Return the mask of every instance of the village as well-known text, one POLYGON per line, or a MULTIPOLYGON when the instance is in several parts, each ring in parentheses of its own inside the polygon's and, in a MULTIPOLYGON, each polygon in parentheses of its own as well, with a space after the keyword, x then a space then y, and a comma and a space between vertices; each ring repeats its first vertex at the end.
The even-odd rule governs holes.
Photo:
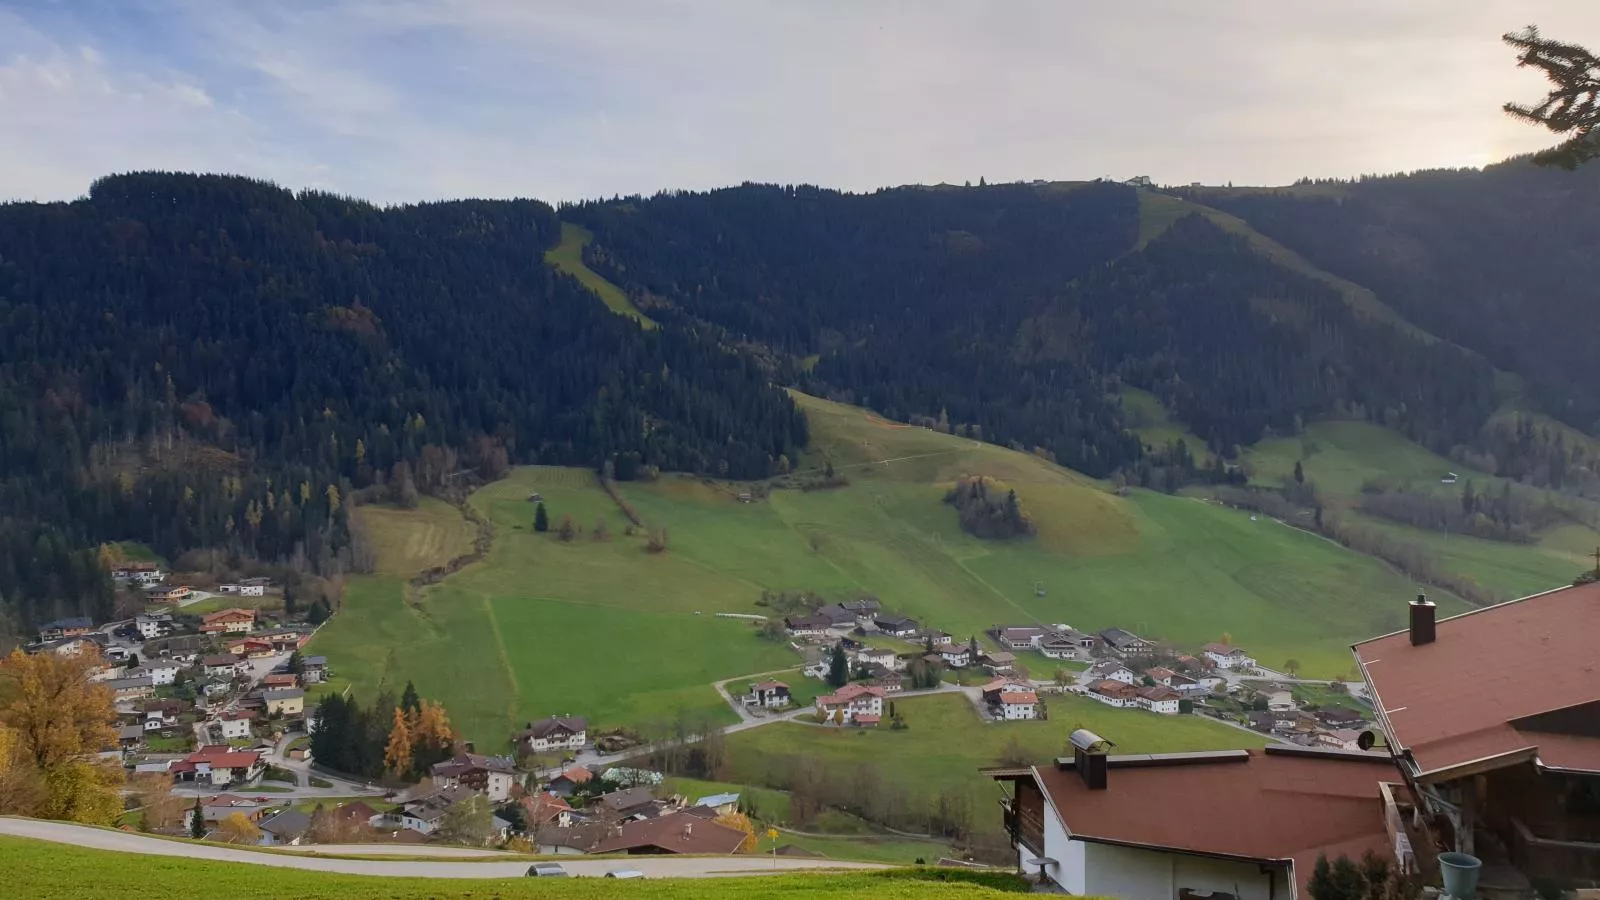
MULTIPOLYGON (((965 641, 909 618, 882 610, 874 599, 820 605, 811 612, 783 617, 782 624, 795 649, 807 659, 803 675, 828 681, 836 689, 815 699, 815 720, 832 726, 875 727, 883 723, 887 704, 896 694, 955 688, 968 694, 983 721, 1003 723, 1047 718, 1049 695, 1077 695, 1117 708, 1163 715, 1198 714, 1300 745, 1354 750, 1370 719, 1360 684, 1302 679, 1261 666, 1246 650, 1221 639, 1188 653, 1116 627, 1090 633, 1064 625, 995 625, 985 633, 996 649, 985 648, 973 635, 965 641), (1029 664, 1053 669, 1049 678, 1036 677, 1029 664)), ((761 710, 790 708, 791 687, 778 681, 753 685, 744 703, 761 710)))

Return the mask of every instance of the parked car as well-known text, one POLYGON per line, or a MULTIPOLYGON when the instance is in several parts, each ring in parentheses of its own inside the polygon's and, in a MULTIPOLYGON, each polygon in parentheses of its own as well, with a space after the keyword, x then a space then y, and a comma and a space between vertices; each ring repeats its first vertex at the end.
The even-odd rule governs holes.
POLYGON ((568 874, 560 864, 552 863, 537 863, 529 867, 526 874, 529 877, 566 877, 568 874))
POLYGON ((642 878, 646 877, 642 871, 629 869, 620 869, 607 872, 604 877, 609 878, 623 879, 642 878))

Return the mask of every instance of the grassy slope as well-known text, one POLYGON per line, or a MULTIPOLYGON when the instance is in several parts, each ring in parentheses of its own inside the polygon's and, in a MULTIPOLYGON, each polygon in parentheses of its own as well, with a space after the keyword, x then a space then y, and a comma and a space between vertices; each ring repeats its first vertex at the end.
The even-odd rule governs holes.
MULTIPOLYGON (((964 637, 1002 622, 1049 621, 1093 629, 1119 625, 1192 648, 1226 631, 1265 661, 1299 658, 1308 674, 1349 674, 1348 642, 1396 628, 1410 584, 1375 562, 1318 539, 1214 505, 1141 491, 1120 499, 1101 484, 1028 455, 879 419, 861 410, 801 396, 816 438, 803 467, 828 458, 853 481, 848 488, 820 492, 776 491, 764 502, 738 504, 735 488, 677 476, 622 488, 647 521, 670 531, 670 551, 652 556, 587 472, 527 467, 477 493, 472 500, 496 525, 495 546, 487 560, 411 597, 398 570, 421 562, 405 529, 378 530, 382 575, 353 580, 345 607, 314 643, 361 699, 412 678, 424 694, 445 701, 460 728, 484 747, 498 747, 512 728, 529 718, 556 713, 587 714, 598 727, 652 724, 683 710, 733 720, 710 686, 719 679, 794 668, 798 658, 782 644, 761 641, 747 623, 712 616, 717 611, 752 613, 761 590, 809 589, 835 596, 872 592, 893 608, 964 637), (981 542, 962 533, 941 497, 950 481, 977 471, 1015 487, 1040 527, 1036 538, 1008 543, 981 542), (570 545, 531 531, 533 489, 542 492, 554 520, 570 513, 586 534, 570 545), (596 520, 605 520, 610 540, 590 540, 596 520), (387 556, 410 553, 410 564, 387 556)), ((437 508, 411 512, 427 529, 441 529, 437 508)))
POLYGON ((1007 896, 1004 891, 967 884, 930 882, 939 872, 913 873, 908 877, 890 873, 772 875, 746 878, 670 879, 618 882, 599 879, 434 879, 327 874, 289 869, 266 870, 254 865, 118 853, 8 837, 0 838, 0 863, 6 874, 8 895, 37 900, 161 900, 171 897, 217 896, 238 900, 275 900, 286 897, 315 900, 481 900, 623 898, 651 898, 655 900, 762 900, 767 897, 788 900, 873 898, 883 900, 912 896, 929 900, 985 900, 1007 896))
POLYGON ((434 498, 424 496, 415 510, 404 510, 393 507, 370 505, 358 507, 355 514, 375 545, 381 548, 378 575, 407 576, 435 565, 442 565, 472 549, 474 529, 452 506, 434 498))
MULTIPOLYGON (((1302 437, 1268 440, 1257 445, 1246 457, 1256 481, 1274 486, 1291 474, 1296 460, 1301 460, 1305 474, 1335 506, 1353 507, 1366 480, 1378 479, 1405 486, 1407 490, 1456 497, 1463 486, 1440 484, 1440 477, 1448 471, 1473 481, 1476 491, 1498 490, 1503 481, 1486 473, 1473 471, 1431 452, 1386 429, 1366 422, 1313 423, 1302 437)), ((1510 598, 1562 586, 1593 562, 1586 556, 1600 541, 1600 534, 1579 525, 1567 525, 1545 532, 1534 545, 1509 544, 1421 530, 1354 513, 1347 514, 1402 541, 1425 546, 1448 571, 1469 577, 1510 598)))
POLYGON ((1188 446, 1191 454, 1198 461, 1204 461, 1210 454, 1205 442, 1172 417, 1158 398, 1144 390, 1124 387, 1117 398, 1127 419, 1132 425, 1131 429, 1146 446, 1159 448, 1181 438, 1188 446))
POLYGON ((622 290, 588 267, 582 256, 582 251, 593 239, 593 233, 581 226, 571 223, 561 223, 561 239, 558 245, 546 252, 545 261, 559 270, 574 277, 586 287, 592 291, 614 312, 634 319, 647 330, 658 328, 658 324, 638 310, 622 290))

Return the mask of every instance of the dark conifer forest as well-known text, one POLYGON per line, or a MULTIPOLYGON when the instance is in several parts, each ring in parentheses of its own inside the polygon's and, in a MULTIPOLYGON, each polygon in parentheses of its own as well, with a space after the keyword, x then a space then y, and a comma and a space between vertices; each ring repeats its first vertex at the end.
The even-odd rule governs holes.
POLYGON ((1370 419, 1442 453, 1478 454, 1496 473, 1558 487, 1580 461, 1555 435, 1491 418, 1510 401, 1593 432, 1600 419, 1600 357, 1587 352, 1600 174, 1551 172, 1515 162, 1491 168, 1267 189, 1185 189, 1173 192, 1234 215, 1326 271, 1370 289, 1397 317, 1361 312, 1328 280, 1268 257, 1239 234, 1196 214, 1151 229, 1136 188, 1113 183, 912 187, 851 194, 807 186, 758 185, 581 203, 556 210, 538 201, 461 201, 387 207, 235 177, 146 173, 105 177, 74 203, 0 205, 0 634, 64 614, 109 615, 114 595, 93 549, 106 540, 141 540, 169 559, 202 547, 319 576, 361 569, 349 512, 355 501, 442 493, 524 462, 588 466, 626 480, 668 470, 758 480, 801 458, 808 432, 784 386, 870 407, 881 415, 1041 454, 1084 472, 1172 490, 1187 477, 1233 482, 1238 449, 1326 415, 1370 419), (585 260, 664 327, 646 332, 542 260, 559 239, 561 218, 594 231, 585 260), (1116 393, 1125 385, 1151 391, 1210 448, 1204 461, 1177 447, 1144 447, 1128 430, 1116 393))

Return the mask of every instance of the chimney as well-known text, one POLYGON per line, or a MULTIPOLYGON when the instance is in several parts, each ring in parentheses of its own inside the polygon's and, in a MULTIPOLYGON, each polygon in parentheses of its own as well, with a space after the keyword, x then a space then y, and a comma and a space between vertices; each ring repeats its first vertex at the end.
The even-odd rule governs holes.
POLYGON ((1435 619, 1436 613, 1436 605, 1426 599, 1425 595, 1419 594, 1416 599, 1409 604, 1409 624, 1410 642, 1414 647, 1434 643, 1436 635, 1435 619))
POLYGON ((1105 790, 1107 786, 1108 760, 1107 751, 1112 744, 1088 729, 1078 729, 1072 733, 1069 740, 1073 747, 1074 767, 1089 790, 1105 790))

